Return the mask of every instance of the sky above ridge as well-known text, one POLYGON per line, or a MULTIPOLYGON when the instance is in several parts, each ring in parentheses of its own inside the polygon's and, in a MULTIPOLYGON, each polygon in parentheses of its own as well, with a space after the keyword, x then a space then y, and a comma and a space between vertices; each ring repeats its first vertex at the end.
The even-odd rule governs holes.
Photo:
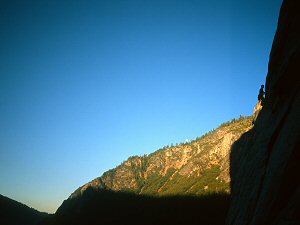
POLYGON ((130 156, 148 154, 166 145, 196 138, 225 122, 241 115, 252 115, 259 88, 265 81, 270 51, 277 24, 281 0, 209 0, 154 0, 44 1, 17 1, 5 0, 0 3, 0 181, 0 193, 42 211, 53 212, 75 189, 121 163, 130 156))

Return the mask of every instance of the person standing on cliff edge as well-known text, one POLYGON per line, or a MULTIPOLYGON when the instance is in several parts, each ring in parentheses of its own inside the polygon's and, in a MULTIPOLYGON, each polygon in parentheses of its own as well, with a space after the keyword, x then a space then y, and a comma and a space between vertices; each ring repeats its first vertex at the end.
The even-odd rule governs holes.
POLYGON ((259 91, 258 98, 258 102, 255 107, 254 110, 254 117, 252 123, 253 124, 254 124, 258 116, 258 115, 262 108, 264 104, 265 98, 264 85, 261 85, 261 87, 259 91))
POLYGON ((259 91, 258 97, 258 101, 261 101, 262 104, 262 106, 265 98, 264 95, 265 94, 264 89, 264 85, 261 85, 261 87, 259 91))

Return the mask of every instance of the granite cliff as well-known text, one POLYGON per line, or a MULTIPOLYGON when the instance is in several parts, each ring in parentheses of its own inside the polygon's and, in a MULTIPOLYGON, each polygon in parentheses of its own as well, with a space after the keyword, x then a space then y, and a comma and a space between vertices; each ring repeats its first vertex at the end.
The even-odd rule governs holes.
POLYGON ((264 224, 300 224, 300 166, 299 162, 300 156, 300 77, 300 3, 296 0, 284 0, 282 5, 276 34, 273 42, 266 81, 266 97, 262 108, 258 115, 253 128, 242 136, 232 147, 230 159, 230 170, 232 183, 232 200, 227 219, 227 224, 251 224, 255 225, 264 224))

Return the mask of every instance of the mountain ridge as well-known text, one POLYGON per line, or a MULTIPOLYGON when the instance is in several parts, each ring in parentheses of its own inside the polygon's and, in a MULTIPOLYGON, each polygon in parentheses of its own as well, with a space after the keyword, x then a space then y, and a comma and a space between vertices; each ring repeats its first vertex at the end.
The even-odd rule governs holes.
POLYGON ((224 123, 219 127, 192 141, 176 145, 166 146, 148 155, 132 156, 116 167, 103 173, 103 175, 94 179, 75 190, 62 204, 53 216, 42 222, 41 225, 94 224, 104 225, 129 224, 142 224, 146 225, 155 224, 179 224, 224 224, 229 206, 230 198, 230 161, 230 152, 232 144, 253 127, 254 116, 241 117, 224 123))
POLYGON ((123 191, 132 192, 136 194, 155 195, 162 196, 166 195, 187 194, 192 194, 196 195, 211 192, 230 192, 229 181, 230 183, 229 168, 229 154, 231 146, 241 135, 251 129, 253 120, 252 116, 245 117, 241 116, 239 118, 223 123, 219 127, 192 141, 175 145, 166 146, 148 155, 138 156, 132 156, 116 167, 105 172, 101 176, 96 178, 82 186, 72 193, 69 198, 74 198, 78 197, 89 187, 96 189, 100 189, 116 191, 123 191), (202 182, 204 178, 211 181, 202 182), (213 181, 211 176, 213 176, 215 180, 213 181))

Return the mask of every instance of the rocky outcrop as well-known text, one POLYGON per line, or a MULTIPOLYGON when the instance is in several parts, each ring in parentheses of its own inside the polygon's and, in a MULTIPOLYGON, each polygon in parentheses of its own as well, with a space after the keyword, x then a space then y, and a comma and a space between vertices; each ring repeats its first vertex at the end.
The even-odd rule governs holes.
POLYGON ((253 120, 253 124, 255 122, 258 116, 260 111, 261 111, 262 107, 262 102, 263 101, 259 100, 254 109, 253 120))
POLYGON ((272 48, 266 82, 266 98, 263 106, 255 122, 253 129, 243 135, 232 147, 230 159, 230 168, 232 184, 232 201, 227 220, 227 224, 251 224, 255 225, 264 224, 300 224, 300 107, 300 3, 296 0, 284 0, 281 10, 277 29, 272 48))

